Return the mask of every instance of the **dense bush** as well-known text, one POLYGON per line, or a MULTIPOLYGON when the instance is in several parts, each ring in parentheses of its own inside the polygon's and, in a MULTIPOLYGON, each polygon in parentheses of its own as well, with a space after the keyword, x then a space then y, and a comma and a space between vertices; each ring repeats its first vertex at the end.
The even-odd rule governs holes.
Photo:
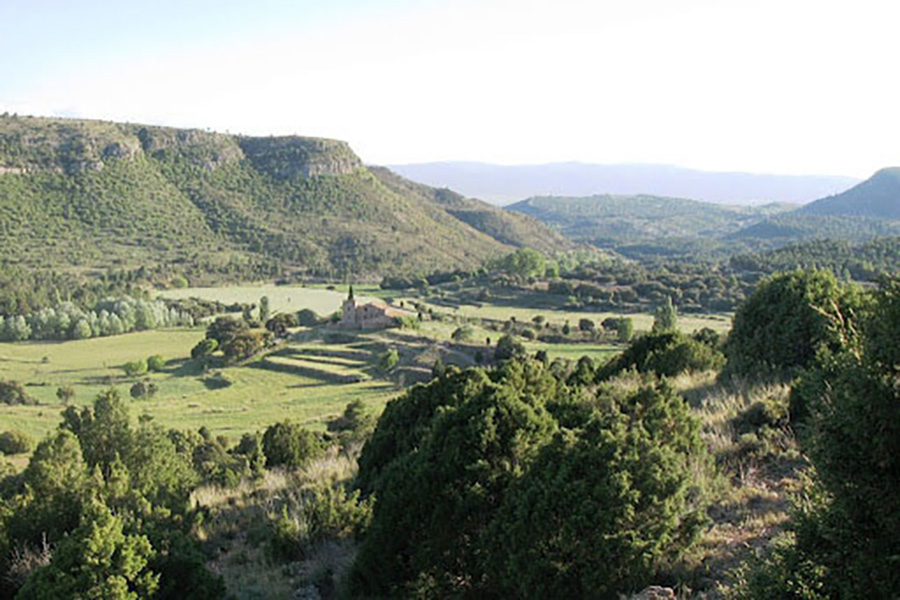
POLYGON ((526 352, 524 345, 519 341, 515 339, 512 335, 507 334, 502 336, 498 341, 494 353, 495 360, 500 361, 508 360, 514 358, 524 356, 526 352))
POLYGON ((301 488, 283 505, 281 514, 270 521, 271 533, 268 542, 269 553, 274 559, 289 562, 300 560, 309 556, 315 545, 327 540, 354 538, 359 536, 365 531, 371 518, 371 502, 360 499, 360 491, 348 492, 343 486, 322 482, 301 488))
POLYGON ((64 411, 62 427, 39 443, 18 485, 2 488, 0 521, 0 597, 47 598, 122 598, 151 597, 169 600, 184 597, 203 599, 221 598, 225 593, 222 580, 208 571, 190 533, 195 518, 187 499, 200 480, 187 455, 164 430, 147 422, 133 427, 124 402, 114 390, 101 393, 91 406, 78 409, 71 406, 64 411), (30 563, 8 561, 17 556, 34 556, 30 563), (35 554, 34 549, 50 547, 53 553, 35 554))
POLYGON ((634 369, 641 373, 654 373, 665 376, 674 376, 686 372, 700 371, 719 368, 725 362, 722 354, 708 345, 680 333, 649 334, 636 338, 624 352, 598 370, 598 376, 602 379, 608 378, 625 370, 634 369))
POLYGON ((296 321, 297 325, 305 327, 314 327, 320 322, 320 318, 318 314, 311 309, 306 308, 299 311, 296 315, 296 321))
POLYGON ((33 441, 29 435, 19 430, 13 430, 0 433, 0 453, 8 455, 21 454, 30 452, 33 446, 33 441))
POLYGON ((861 302, 852 289, 842 286, 831 273, 823 271, 796 271, 775 276, 762 282, 742 304, 735 315, 732 329, 725 346, 728 363, 724 374, 745 376, 789 374, 793 371, 811 366, 819 349, 838 350, 844 342, 837 326, 851 318, 861 302))
POLYGON ((383 373, 388 373, 394 370, 400 361, 400 356, 396 349, 389 349, 381 354, 378 358, 378 367, 383 373))
POLYGON ((702 521, 703 503, 690 482, 695 466, 706 464, 696 425, 682 399, 664 386, 647 385, 624 395, 603 387, 596 397, 575 395, 541 362, 512 360, 494 372, 449 370, 446 375, 389 403, 360 459, 359 483, 364 492, 376 494, 372 524, 355 563, 350 582, 355 594, 381 597, 396 595, 519 597, 566 597, 609 596, 645 584, 662 562, 674 558, 691 543, 702 521))
POLYGON ((127 377, 134 377, 146 374, 148 371, 148 364, 146 360, 140 359, 141 360, 126 362, 122 367, 127 377))
POLYGON ((13 381, 0 381, 0 403, 10 405, 32 405, 37 403, 35 399, 28 395, 23 386, 19 382, 13 381))
POLYGON ((349 442, 365 440, 374 429, 377 419, 366 407, 362 400, 357 399, 347 405, 341 415, 327 422, 328 431, 336 434, 343 440, 349 442))
POLYGON ((152 355, 147 358, 147 367, 149 371, 154 372, 160 372, 165 369, 166 363, 165 359, 160 355, 152 355))
POLYGON ((263 436, 263 448, 266 458, 266 463, 268 467, 282 466, 295 468, 303 466, 323 452, 323 445, 319 436, 297 424, 289 421, 285 421, 273 425, 267 428, 263 436))
POLYGON ((208 338, 197 343, 191 350, 191 357, 194 359, 200 359, 212 355, 218 348, 219 344, 217 340, 208 338))
POLYGON ((895 280, 883 283, 875 298, 874 307, 859 324, 837 322, 831 335, 847 340, 847 347, 835 353, 822 352, 794 393, 793 403, 803 405, 800 441, 814 467, 788 528, 789 533, 749 578, 747 594, 755 598, 886 598, 895 596, 900 586, 900 569, 896 568, 900 550, 900 506, 895 500, 900 494, 900 395, 895 382, 900 331, 900 284, 895 280))

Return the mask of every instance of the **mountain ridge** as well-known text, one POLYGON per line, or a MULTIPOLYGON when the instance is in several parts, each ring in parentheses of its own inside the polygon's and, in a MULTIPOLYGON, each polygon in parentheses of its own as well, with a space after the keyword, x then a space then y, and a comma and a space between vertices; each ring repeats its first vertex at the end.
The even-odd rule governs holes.
POLYGON ((529 165, 493 165, 488 163, 447 161, 443 162, 387 165, 393 170, 409 179, 438 187, 450 187, 467 196, 479 198, 502 205, 535 196, 564 196, 583 197, 597 194, 665 196, 687 198, 721 204, 752 204, 782 202, 800 204, 843 191, 860 182, 858 178, 826 175, 784 175, 705 171, 668 165, 636 164, 598 164, 570 162, 529 165))
MULTIPOLYGON (((500 240, 490 235, 490 228, 470 225, 421 193, 412 193, 402 185, 387 185, 369 170, 344 141, 297 136, 249 137, 198 130, 107 122, 33 117, 0 117, 0 250, 4 261, 30 267, 105 268, 153 264, 196 265, 215 263, 226 270, 256 263, 266 276, 288 269, 327 277, 371 277, 400 272, 425 272, 445 268, 476 267, 488 259, 527 245, 550 247, 558 242, 557 235, 537 223, 525 233, 500 240)), ((468 204, 490 214, 495 208, 472 199, 468 204)), ((519 221, 500 212, 492 217, 511 225, 519 221)))

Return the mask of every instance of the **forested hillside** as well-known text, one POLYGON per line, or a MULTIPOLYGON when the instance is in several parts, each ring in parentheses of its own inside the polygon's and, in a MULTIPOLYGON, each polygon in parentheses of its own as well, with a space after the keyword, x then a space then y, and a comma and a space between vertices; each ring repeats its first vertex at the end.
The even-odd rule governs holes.
POLYGON ((395 272, 428 271, 440 268, 475 266, 490 257, 508 252, 512 246, 535 245, 546 249, 563 241, 536 222, 522 226, 519 221, 476 201, 466 201, 462 216, 425 197, 425 186, 406 187, 398 176, 375 178, 344 142, 298 137, 256 138, 197 131, 91 121, 0 116, 0 252, 7 262, 30 267, 128 267, 163 264, 198 265, 243 271, 245 276, 293 269, 310 274, 361 277, 395 272))
POLYGON ((881 169, 869 179, 843 193, 823 198, 803 207, 802 212, 810 214, 827 215, 845 215, 869 217, 893 220, 900 220, 900 167, 881 169))
POLYGON ((629 257, 638 258, 649 255, 665 255, 721 253, 733 251, 734 243, 724 243, 725 238, 772 215, 790 211, 793 205, 775 204, 752 207, 727 206, 687 199, 642 195, 628 196, 596 195, 585 197, 534 197, 509 206, 508 210, 531 216, 574 240, 616 250, 629 257))

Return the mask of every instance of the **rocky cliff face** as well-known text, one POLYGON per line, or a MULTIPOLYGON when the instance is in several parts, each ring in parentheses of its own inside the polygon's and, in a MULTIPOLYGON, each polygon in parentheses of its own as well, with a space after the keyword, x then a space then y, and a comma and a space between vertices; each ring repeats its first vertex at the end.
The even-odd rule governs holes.
POLYGON ((360 160, 345 142, 318 138, 291 137, 256 138, 248 137, 238 138, 238 143, 246 156, 256 169, 279 179, 292 179, 298 176, 305 178, 328 175, 351 174, 363 166, 360 160))
POLYGON ((142 154, 160 160, 176 159, 206 170, 213 170, 247 159, 256 169, 279 179, 307 178, 351 173, 361 168, 363 164, 344 141, 290 136, 262 138, 235 136, 193 129, 179 129, 93 121, 23 117, 0 117, 0 174, 20 174, 46 171, 70 174, 101 170, 112 161, 133 160, 142 154))

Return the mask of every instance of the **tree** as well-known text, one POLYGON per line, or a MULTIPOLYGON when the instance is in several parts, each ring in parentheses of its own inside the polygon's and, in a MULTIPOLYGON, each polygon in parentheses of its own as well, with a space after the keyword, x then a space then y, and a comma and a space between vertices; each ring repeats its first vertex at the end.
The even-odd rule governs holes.
POLYGON ((268 296, 261 296, 259 303, 259 320, 261 323, 265 323, 269 320, 270 316, 270 304, 268 296))
POLYGON ((671 297, 667 296, 665 301, 656 311, 654 317, 654 322, 652 326, 652 333, 656 334, 673 332, 677 330, 677 314, 674 306, 671 297))
POLYGON ((58 388, 56 394, 57 398, 65 405, 69 404, 76 394, 75 390, 72 386, 67 384, 58 388))
POLYGON ((146 360, 142 359, 141 360, 126 362, 122 367, 127 377, 136 377, 147 373, 148 369, 148 365, 146 360))
POLYGON ((630 342, 633 336, 633 320, 627 317, 623 317, 616 320, 616 328, 617 340, 622 343, 630 342))
POLYGON ((264 348, 269 340, 267 336, 271 335, 267 332, 261 332, 258 330, 243 330, 237 334, 227 342, 219 345, 225 357, 226 363, 231 363, 248 358, 252 356, 264 348))
POLYGON ((385 373, 388 373, 394 370, 400 361, 400 356, 396 349, 389 349, 382 354, 379 358, 378 365, 380 370, 385 373))
POLYGON ((543 255, 535 250, 528 248, 522 248, 504 257, 496 266, 498 268, 513 277, 524 280, 534 277, 543 277, 546 271, 546 260, 543 255))
POLYGON ((87 319, 82 318, 75 323, 71 330, 71 338, 75 340, 86 339, 92 337, 92 329, 87 319))
POLYGON ((311 309, 306 308, 298 311, 296 318, 297 324, 304 327, 314 327, 319 323, 320 317, 311 309))
POLYGON ((157 385, 148 379, 144 380, 140 380, 133 384, 130 389, 130 394, 133 399, 152 398, 158 390, 157 385))
POLYGON ((13 430, 0 433, 0 452, 7 455, 22 454, 29 452, 33 446, 33 440, 25 432, 18 430, 13 430))
POLYGON ((166 361, 162 356, 157 354, 149 357, 146 362, 148 370, 152 372, 160 372, 165 369, 166 361))
POLYGON ((52 598, 102 598, 106 600, 134 600, 153 596, 158 586, 159 576, 148 569, 148 563, 155 551, 145 535, 125 535, 123 519, 115 515, 101 502, 94 502, 90 506, 81 524, 73 533, 62 541, 54 552, 50 564, 35 571, 16 597, 26 600, 52 598))
POLYGON ((35 399, 28 395, 21 383, 14 381, 4 381, 0 380, 0 403, 8 405, 31 405, 37 403, 35 399))
POLYGON ((322 445, 318 437, 298 424, 289 421, 285 421, 273 425, 267 428, 263 436, 263 447, 268 467, 283 466, 295 468, 304 466, 308 461, 319 456, 323 450, 322 445))
POLYGON ((297 324, 296 317, 290 313, 279 313, 274 316, 265 322, 266 329, 278 338, 282 338, 286 337, 289 328, 295 327, 297 324))
POLYGON ((660 566, 678 557, 695 540, 705 522, 703 500, 693 482, 694 468, 709 469, 698 428, 684 400, 667 385, 646 386, 621 398, 610 392, 600 394, 604 409, 593 411, 579 429, 560 432, 545 446, 523 476, 512 483, 492 524, 483 534, 489 557, 489 572, 504 597, 566 598, 617 597, 620 591, 646 586, 660 566))
POLYGON ((729 361, 722 375, 788 375, 792 372, 811 367, 819 350, 837 351, 844 343, 840 330, 833 325, 848 322, 863 303, 853 288, 840 284, 831 272, 823 271, 796 271, 777 275, 761 282, 741 305, 735 315, 731 332, 724 348, 729 361))
POLYGON ((219 345, 216 339, 207 338, 197 343, 191 351, 191 357, 194 359, 198 359, 207 357, 213 354, 217 349, 219 345))
POLYGON ((598 372, 599 379, 607 379, 626 370, 634 369, 641 373, 652 373, 663 376, 675 376, 685 372, 693 372, 717 369, 723 365, 724 357, 720 352, 703 343, 677 332, 657 334, 649 334, 638 337, 617 357, 601 367, 598 372))
POLYGON ((834 598, 886 598, 895 596, 900 583, 897 559, 900 554, 900 506, 895 500, 900 494, 900 393, 896 385, 900 332, 900 280, 885 280, 874 297, 874 306, 853 322, 835 323, 834 336, 845 341, 834 351, 823 348, 792 391, 792 406, 802 405, 799 441, 814 468, 788 525, 789 535, 783 538, 758 572, 751 574, 748 590, 750 597, 800 598, 805 597, 834 598))
POLYGON ((498 340, 494 354, 495 361, 503 361, 523 356, 527 353, 523 344, 507 333, 498 340))
POLYGON ((709 467, 697 425, 683 399, 666 385, 645 385, 637 390, 614 386, 576 396, 538 361, 509 361, 490 374, 478 369, 455 371, 390 402, 360 457, 359 482, 364 493, 374 493, 373 521, 350 573, 350 593, 366 597, 391 597, 402 594, 436 597, 615 597, 615 593, 645 584, 660 566, 677 559, 701 529, 705 507, 702 493, 691 485, 693 472, 709 467))
POLYGON ((591 319, 583 318, 579 320, 578 326, 580 331, 585 332, 591 332, 595 330, 595 324, 591 319))
POLYGON ((228 317, 218 317, 208 326, 206 336, 209 339, 215 340, 220 348, 226 345, 231 341, 239 334, 248 330, 248 326, 245 321, 228 317))
POLYGON ((119 457, 127 455, 131 451, 133 439, 128 408, 116 389, 110 389, 97 395, 92 407, 84 407, 80 411, 71 406, 63 412, 63 422, 61 427, 70 431, 76 435, 80 443, 85 460, 90 467, 100 466, 104 473, 108 472, 111 466, 119 457))
POLYGON ((470 341, 474 339, 475 331, 473 327, 469 325, 462 325, 453 331, 451 337, 454 342, 460 343, 470 341))

